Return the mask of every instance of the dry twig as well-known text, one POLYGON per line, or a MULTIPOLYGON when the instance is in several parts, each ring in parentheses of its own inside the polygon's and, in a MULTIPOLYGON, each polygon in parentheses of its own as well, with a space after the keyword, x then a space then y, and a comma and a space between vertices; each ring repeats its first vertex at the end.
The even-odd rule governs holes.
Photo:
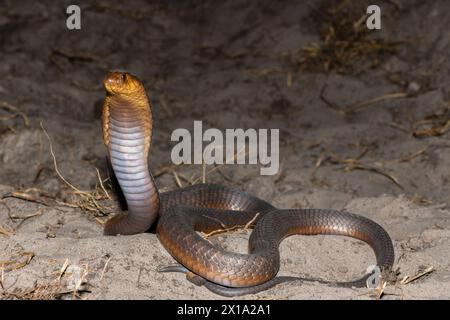
POLYGON ((29 127, 29 120, 26 114, 18 109, 17 107, 5 101, 0 101, 0 108, 12 113, 10 116, 8 116, 0 117, 0 121, 10 120, 11 119, 17 117, 21 117, 25 126, 25 127, 29 127))
POLYGON ((434 267, 433 266, 429 266, 424 270, 411 277, 412 276, 405 276, 400 282, 400 284, 405 285, 414 281, 418 280, 418 279, 435 271, 434 267))
MULTIPOLYGON (((261 213, 256 213, 254 217, 244 225, 238 225, 226 228, 220 221, 220 223, 222 227, 221 229, 214 230, 206 234, 204 234, 204 238, 207 239, 215 235, 233 231, 240 230, 248 230, 259 216, 260 214, 261 213)), ((214 218, 208 217, 206 217, 212 219, 214 218)), ((216 220, 217 222, 217 219, 213 219, 216 220)))

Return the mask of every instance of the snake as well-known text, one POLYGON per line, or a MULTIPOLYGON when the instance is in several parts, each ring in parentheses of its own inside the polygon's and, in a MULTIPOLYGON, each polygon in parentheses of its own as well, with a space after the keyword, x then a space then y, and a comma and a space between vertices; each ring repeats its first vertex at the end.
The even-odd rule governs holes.
POLYGON ((104 225, 104 235, 131 235, 143 233, 156 225, 156 234, 161 244, 175 260, 177 264, 160 268, 160 272, 182 272, 194 284, 205 287, 216 294, 230 297, 256 293, 270 288, 278 284, 295 280, 316 281, 350 287, 364 287, 372 273, 367 272, 357 280, 337 282, 292 276, 277 276, 280 268, 280 257, 279 246, 283 239, 292 235, 340 235, 355 238, 365 242, 373 249, 379 270, 391 270, 395 258, 393 244, 389 234, 379 224, 368 218, 342 210, 324 209, 279 209, 265 201, 234 187, 217 184, 201 183, 165 192, 159 192, 149 166, 149 157, 152 139, 153 125, 152 107, 144 85, 135 75, 127 72, 110 71, 103 81, 106 93, 102 111, 103 141, 107 149, 114 176, 126 201, 127 209, 110 218, 104 225), (240 228, 253 228, 249 238, 247 254, 228 251, 198 234, 240 228))

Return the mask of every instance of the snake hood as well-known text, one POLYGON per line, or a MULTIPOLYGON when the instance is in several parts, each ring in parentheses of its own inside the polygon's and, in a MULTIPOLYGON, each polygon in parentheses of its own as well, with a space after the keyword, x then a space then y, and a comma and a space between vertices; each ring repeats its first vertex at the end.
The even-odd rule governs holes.
POLYGON ((127 202, 128 212, 113 218, 105 224, 105 234, 133 234, 146 231, 154 223, 158 216, 159 206, 159 200, 158 191, 148 168, 148 158, 152 136, 152 122, 151 105, 143 85, 138 78, 127 72, 109 72, 103 81, 107 93, 103 106, 102 118, 104 143, 107 147, 110 161, 119 184, 127 202))

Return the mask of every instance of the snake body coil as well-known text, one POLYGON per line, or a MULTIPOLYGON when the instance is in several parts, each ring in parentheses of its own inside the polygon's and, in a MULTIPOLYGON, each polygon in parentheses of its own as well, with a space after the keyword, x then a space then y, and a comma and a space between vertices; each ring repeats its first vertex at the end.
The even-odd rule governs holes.
MULTIPOLYGON (((385 230, 370 219, 350 213, 324 209, 303 209, 279 210, 268 203, 239 190, 218 185, 206 184, 197 185, 159 194, 148 167, 148 158, 152 135, 152 115, 149 101, 143 85, 136 77, 127 73, 114 72, 107 75, 104 82, 107 93, 103 109, 103 137, 114 172, 128 205, 128 213, 115 216, 106 223, 104 231, 105 235, 126 234, 134 234, 146 231, 159 218, 156 231, 159 239, 166 249, 182 266, 167 268, 163 271, 179 271, 187 273, 192 282, 204 285, 212 291, 222 295, 232 296, 258 292, 281 282, 299 279, 294 277, 276 277, 280 266, 279 245, 284 238, 295 234, 310 235, 325 234, 350 236, 364 241, 370 245, 375 253, 378 266, 384 269, 391 269, 394 261, 394 251, 391 239, 385 230), (241 254, 229 252, 210 243, 196 233, 196 231, 210 232, 215 230, 247 225, 254 228, 249 241, 249 254, 241 254)), ((364 286, 368 275, 360 279, 339 284, 349 286, 364 286)))

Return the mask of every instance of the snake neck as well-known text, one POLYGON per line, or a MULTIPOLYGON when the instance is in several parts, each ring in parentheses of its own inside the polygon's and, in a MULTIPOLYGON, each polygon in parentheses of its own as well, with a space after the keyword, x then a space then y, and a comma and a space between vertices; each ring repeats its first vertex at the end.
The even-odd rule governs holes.
POLYGON ((141 233, 149 229, 158 217, 159 211, 159 194, 148 166, 148 158, 152 136, 152 116, 149 102, 145 92, 143 96, 132 98, 127 97, 109 96, 105 99, 103 123, 105 143, 107 146, 110 160, 116 177, 127 202, 128 214, 119 215, 109 220, 105 226, 104 233, 108 235, 121 234, 125 235, 141 233))

